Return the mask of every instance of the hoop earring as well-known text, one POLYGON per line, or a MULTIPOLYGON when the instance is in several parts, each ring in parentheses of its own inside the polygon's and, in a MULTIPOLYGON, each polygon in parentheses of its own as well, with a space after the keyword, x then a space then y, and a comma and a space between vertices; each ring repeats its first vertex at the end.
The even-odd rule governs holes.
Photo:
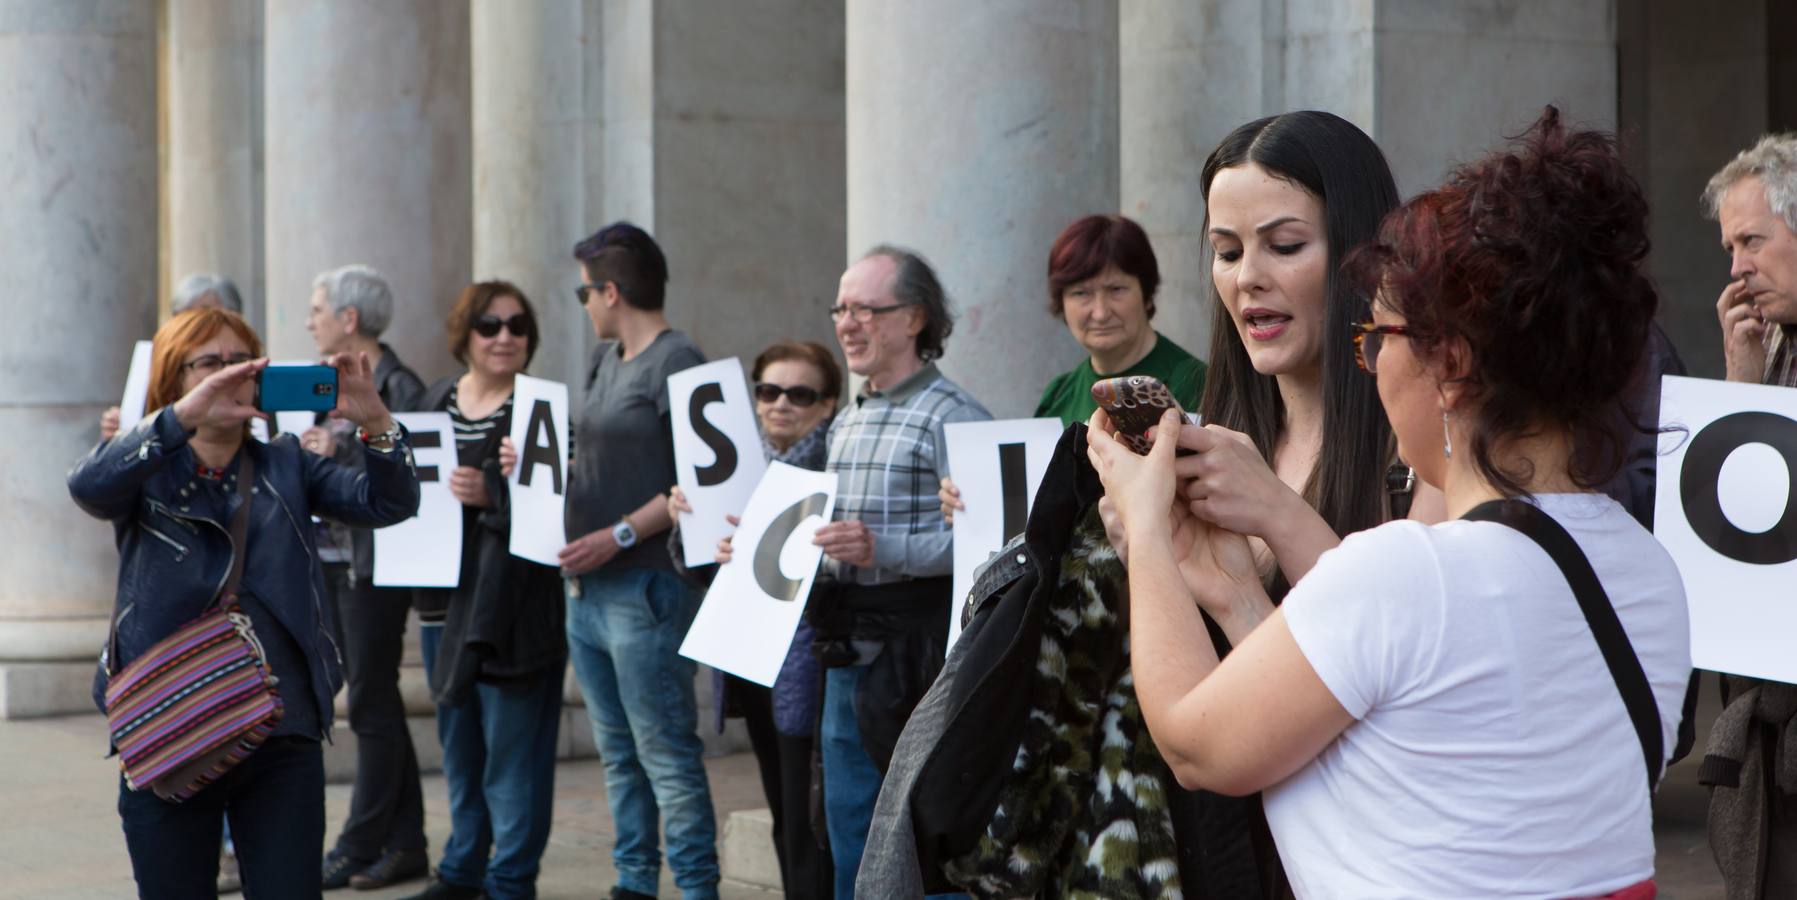
POLYGON ((1452 445, 1451 436, 1449 432, 1449 413, 1444 409, 1442 414, 1444 443, 1444 458, 1451 459, 1452 455, 1452 445))

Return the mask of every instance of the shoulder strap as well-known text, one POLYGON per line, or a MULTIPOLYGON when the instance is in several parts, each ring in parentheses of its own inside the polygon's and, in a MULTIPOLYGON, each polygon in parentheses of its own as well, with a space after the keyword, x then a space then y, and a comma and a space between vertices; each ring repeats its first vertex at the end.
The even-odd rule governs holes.
POLYGON ((239 506, 232 518, 230 529, 230 537, 233 549, 232 564, 219 598, 220 603, 228 605, 235 604, 247 554, 247 533, 254 475, 254 463, 246 447, 240 457, 238 483, 239 506))
POLYGON ((1647 677, 1607 594, 1583 551, 1559 523, 1537 507, 1516 499, 1483 503, 1460 518, 1467 520, 1494 522, 1512 528, 1536 542, 1562 570, 1578 602, 1619 691, 1638 736, 1645 761, 1650 794, 1657 785, 1662 774, 1664 755, 1658 708, 1647 677))

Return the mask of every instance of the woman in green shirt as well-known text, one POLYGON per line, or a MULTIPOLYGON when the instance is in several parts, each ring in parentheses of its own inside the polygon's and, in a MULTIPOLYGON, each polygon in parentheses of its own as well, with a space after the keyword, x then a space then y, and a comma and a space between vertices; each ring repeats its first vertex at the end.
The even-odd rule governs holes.
MULTIPOLYGON (((1034 415, 1059 418, 1064 426, 1087 420, 1096 409, 1090 387, 1100 379, 1132 375, 1151 375, 1166 384, 1185 409, 1195 410, 1203 391, 1207 365, 1151 327, 1160 276, 1157 261, 1147 235, 1135 221, 1120 215, 1087 215, 1067 226, 1054 242, 1049 253, 1047 275, 1050 313, 1065 322, 1074 338, 1090 354, 1075 367, 1048 382, 1034 415)), ((943 478, 940 494, 945 517, 952 521, 953 511, 964 507, 951 479, 943 478)))

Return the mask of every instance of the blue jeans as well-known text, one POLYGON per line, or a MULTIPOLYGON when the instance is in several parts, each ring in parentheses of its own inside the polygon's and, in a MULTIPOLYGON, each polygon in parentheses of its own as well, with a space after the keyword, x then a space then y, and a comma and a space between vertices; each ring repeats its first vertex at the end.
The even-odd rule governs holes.
POLYGON ((698 734, 694 680, 697 665, 677 653, 701 599, 673 574, 651 569, 607 568, 568 580, 567 636, 572 660, 591 721, 605 773, 607 797, 617 834, 613 857, 621 888, 655 896, 660 875, 658 821, 665 820, 669 865, 684 896, 690 900, 714 900, 719 879, 715 817, 698 734))
MULTIPOLYGON (((884 777, 863 746, 853 700, 869 667, 865 664, 827 669, 820 728, 824 809, 834 868, 835 900, 854 900, 856 878, 871 825, 871 818, 884 777)), ((966 894, 929 894, 926 900, 965 898, 966 894)))
MULTIPOLYGON (((452 885, 483 889, 494 900, 534 899, 535 883, 550 831, 554 792, 555 756, 561 709, 562 667, 553 667, 522 684, 477 683, 468 697, 456 704, 438 703, 436 717, 449 798, 452 831, 438 865, 439 878, 452 885)), ((429 623, 421 629, 421 647, 427 672, 434 670, 443 628, 429 623)))
POLYGON ((120 781, 118 810, 141 899, 216 897, 221 831, 225 819, 229 820, 247 896, 285 900, 321 897, 319 861, 324 849, 324 767, 319 741, 296 737, 279 737, 269 740, 243 762, 183 804, 166 803, 149 790, 131 791, 120 781))

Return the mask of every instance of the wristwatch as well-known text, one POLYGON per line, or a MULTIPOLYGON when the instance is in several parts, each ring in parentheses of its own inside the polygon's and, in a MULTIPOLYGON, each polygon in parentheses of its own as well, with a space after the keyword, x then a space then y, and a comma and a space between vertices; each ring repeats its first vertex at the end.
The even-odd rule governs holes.
POLYGON ((637 543, 638 535, 627 516, 612 527, 612 534, 617 545, 623 549, 630 549, 637 543))

